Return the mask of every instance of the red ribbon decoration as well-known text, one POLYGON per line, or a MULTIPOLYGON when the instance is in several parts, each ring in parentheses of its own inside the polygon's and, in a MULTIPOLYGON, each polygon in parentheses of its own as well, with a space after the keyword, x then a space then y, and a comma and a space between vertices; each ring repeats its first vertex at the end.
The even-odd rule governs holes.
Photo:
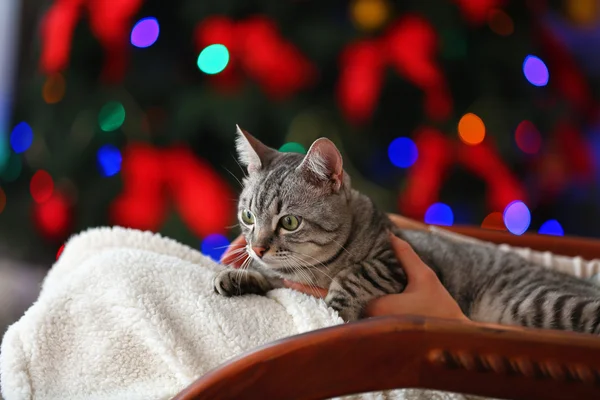
POLYGON ((178 147, 167 149, 158 149, 145 144, 131 144, 124 150, 121 172, 124 188, 122 193, 111 203, 110 216, 112 223, 136 229, 158 231, 166 216, 170 199, 187 225, 196 236, 203 237, 212 233, 226 233, 226 226, 230 224, 234 204, 232 200, 234 196, 226 182, 205 162, 197 158, 188 148, 178 147))
POLYGON ((401 75, 421 89, 425 93, 424 106, 425 112, 431 119, 441 121, 446 120, 452 112, 452 99, 443 72, 436 59, 438 47, 438 36, 432 25, 424 19, 416 15, 406 15, 398 20, 381 38, 356 42, 347 46, 340 59, 341 73, 337 88, 337 96, 341 109, 349 120, 357 124, 363 123, 370 118, 377 103, 383 82, 384 67, 390 65, 401 75))
POLYGON ((40 64, 42 71, 47 74, 59 73, 67 67, 70 56, 74 30, 84 8, 88 11, 90 27, 93 33, 99 41, 103 48, 106 56, 102 74, 104 80, 112 82, 120 81, 126 72, 128 55, 129 34, 132 19, 142 4, 143 0, 120 0, 116 1, 96 0, 56 0, 44 16, 41 23, 42 46, 40 64))
POLYGON ((503 210, 511 201, 520 200, 527 202, 527 194, 522 186, 502 160, 494 146, 487 140, 475 146, 467 145, 457 140, 452 140, 438 130, 429 127, 421 129, 413 136, 419 152, 419 157, 411 169, 407 179, 406 188, 399 197, 399 208, 404 215, 422 219, 430 205, 437 202, 440 189, 448 171, 453 164, 461 165, 486 182, 488 208, 492 210, 503 210))
POLYGON ((239 75, 239 70, 256 80, 265 92, 271 97, 277 99, 287 98, 313 82, 317 74, 317 70, 303 54, 290 42, 281 37, 276 25, 272 20, 262 16, 256 16, 237 22, 222 16, 212 16, 204 20, 197 25, 195 33, 195 41, 198 52, 210 44, 222 44, 229 50, 230 58, 228 65, 223 71, 212 77, 214 83, 225 89, 238 87, 241 82, 239 75))

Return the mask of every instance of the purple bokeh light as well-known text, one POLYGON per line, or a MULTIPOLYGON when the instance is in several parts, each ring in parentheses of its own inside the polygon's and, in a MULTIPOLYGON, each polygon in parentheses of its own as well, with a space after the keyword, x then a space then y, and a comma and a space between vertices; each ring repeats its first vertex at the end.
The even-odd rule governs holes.
POLYGON ((142 48, 146 48, 154 44, 158 38, 160 30, 158 22, 156 18, 152 17, 148 17, 140 20, 135 24, 132 30, 131 35, 131 42, 135 47, 142 48))
POLYGON ((521 235, 526 232, 531 222, 531 215, 529 210, 527 206, 521 201, 513 201, 506 207, 503 214, 503 218, 505 225, 510 232, 516 235, 521 235))
POLYGON ((531 55, 528 55, 525 59, 523 63, 523 72, 526 78, 532 85, 540 87, 541 86, 546 86, 549 80, 549 72, 547 67, 543 61, 539 57, 531 55))

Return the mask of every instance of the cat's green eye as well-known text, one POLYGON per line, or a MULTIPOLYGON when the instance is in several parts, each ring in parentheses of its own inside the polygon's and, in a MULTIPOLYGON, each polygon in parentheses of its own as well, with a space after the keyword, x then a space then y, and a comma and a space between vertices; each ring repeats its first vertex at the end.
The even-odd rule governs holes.
POLYGON ((289 231, 293 231, 297 229, 300 224, 300 220, 298 217, 291 215, 286 215, 280 219, 280 223, 283 228, 289 231))
POLYGON ((247 225, 252 225, 255 223, 255 219, 254 215, 250 210, 244 209, 241 213, 241 218, 243 222, 247 225))

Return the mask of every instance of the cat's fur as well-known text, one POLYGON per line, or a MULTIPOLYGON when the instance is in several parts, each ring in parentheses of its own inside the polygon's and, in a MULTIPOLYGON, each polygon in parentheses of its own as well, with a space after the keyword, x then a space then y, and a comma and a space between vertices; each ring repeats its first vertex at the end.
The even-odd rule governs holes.
POLYGON ((500 251, 495 246, 457 243, 429 232, 397 229, 383 212, 379 211, 368 197, 352 189, 348 175, 343 171, 341 154, 330 140, 322 138, 314 142, 305 156, 295 153, 282 153, 268 147, 238 128, 237 148, 241 163, 249 169, 239 201, 239 216, 245 208, 254 212, 254 224, 249 226, 239 217, 242 231, 249 245, 238 252, 248 251, 250 262, 241 269, 225 269, 214 280, 215 291, 226 296, 254 293, 260 294, 280 285, 281 278, 329 289, 325 301, 347 321, 359 319, 366 304, 372 299, 382 295, 402 292, 408 280, 391 247, 388 231, 408 242, 433 270, 467 316, 478 321, 595 333, 600 333, 600 286, 528 262, 516 254, 500 251), (302 218, 299 228, 291 232, 281 228, 280 217, 291 214, 302 218), (269 247, 262 260, 251 249, 255 246, 269 247))

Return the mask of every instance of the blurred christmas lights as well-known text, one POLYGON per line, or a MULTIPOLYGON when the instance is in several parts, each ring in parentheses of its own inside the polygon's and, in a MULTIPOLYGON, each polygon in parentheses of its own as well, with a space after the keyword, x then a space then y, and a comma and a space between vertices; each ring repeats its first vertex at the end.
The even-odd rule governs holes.
POLYGON ((130 40, 132 45, 139 48, 145 48, 149 47, 154 44, 157 40, 159 35, 160 30, 158 22, 156 18, 152 17, 148 17, 139 20, 134 26, 131 32, 130 40))
POLYGON ((224 236, 220 234, 210 234, 205 237, 201 244, 201 251, 204 255, 208 256, 218 262, 219 262, 223 254, 231 242, 224 236))
POLYGON ((515 139, 516 143, 520 150, 528 154, 536 154, 541 149, 542 139, 540 134, 533 123, 527 120, 523 120, 517 127, 515 131, 515 139))
POLYGON ((49 199, 52 195, 54 190, 54 183, 52 178, 49 173, 43 170, 38 170, 33 176, 30 182, 30 191, 31 195, 35 202, 39 203, 43 203, 49 199))
POLYGON ((116 147, 112 145, 104 145, 98 150, 97 155, 97 160, 101 175, 105 177, 109 177, 115 175, 120 171, 122 162, 122 156, 120 150, 116 147))
POLYGON ((279 149, 280 152, 293 152, 302 154, 306 154, 307 151, 304 146, 299 143, 295 142, 288 142, 281 146, 279 149))
POLYGON ((30 126, 25 122, 21 122, 13 128, 11 133, 10 140, 11 146, 14 152, 19 154, 25 152, 31 145, 33 141, 33 132, 30 126))
POLYGON ((381 27, 385 23, 389 16, 390 12, 390 5, 387 0, 354 0, 350 7, 350 14, 352 22, 358 29, 365 30, 373 30, 381 27))
POLYGON ((511 35, 514 31, 514 24, 512 18, 502 10, 498 9, 493 9, 488 14, 488 24, 491 30, 495 33, 502 36, 507 36, 511 35))
POLYGON ((458 124, 458 131, 460 139, 466 144, 471 145, 476 145, 480 143, 484 140, 485 134, 485 126, 483 122, 480 117, 472 113, 466 113, 460 120, 458 124))
POLYGON ((6 205, 6 195, 3 189, 1 187, 0 189, 0 212, 1 214, 4 210, 6 205))
POLYGON ((539 57, 531 55, 528 55, 525 59, 523 63, 523 72, 526 78, 532 85, 540 87, 542 86, 546 86, 549 80, 549 72, 547 67, 543 61, 539 57))
POLYGON ((42 97, 45 102, 49 104, 54 104, 60 102, 64 96, 66 89, 66 85, 65 80, 60 73, 56 73, 49 76, 46 80, 43 86, 42 91, 42 97))
POLYGON ((500 212, 493 212, 486 216, 481 225, 482 229, 494 230, 507 231, 503 218, 503 214, 500 212))
POLYGON ((564 2, 566 9, 567 14, 571 20, 577 24, 584 25, 589 25, 597 21, 599 16, 599 9, 597 0, 565 0, 564 2))
POLYGON ((430 224, 448 226, 452 226, 454 222, 454 215, 451 207, 446 204, 442 203, 433 203, 427 210, 425 214, 424 221, 425 223, 430 224))
POLYGON ((542 224, 538 231, 539 235, 540 234, 559 236, 564 236, 564 231, 560 223, 556 220, 548 220, 542 224))
POLYGON ((125 115, 126 115, 124 107, 121 103, 115 101, 111 101, 103 106, 99 113, 98 120, 100 127, 103 131, 108 132, 113 131, 121 127, 125 119, 125 115))
POLYGON ((521 235, 526 232, 530 224, 531 220, 531 215, 529 210, 527 206, 521 201, 512 201, 505 209, 503 215, 504 224, 510 232, 516 235, 521 235))
POLYGON ((416 161, 418 157, 418 150, 414 141, 406 137, 400 137, 393 140, 388 147, 388 155, 391 162, 396 166, 402 168, 407 168, 413 165, 416 161))
POLYGON ((205 47, 200 53, 197 60, 197 67, 203 72, 207 74, 216 74, 222 72, 228 64, 230 58, 228 49, 223 44, 215 44, 205 47))

